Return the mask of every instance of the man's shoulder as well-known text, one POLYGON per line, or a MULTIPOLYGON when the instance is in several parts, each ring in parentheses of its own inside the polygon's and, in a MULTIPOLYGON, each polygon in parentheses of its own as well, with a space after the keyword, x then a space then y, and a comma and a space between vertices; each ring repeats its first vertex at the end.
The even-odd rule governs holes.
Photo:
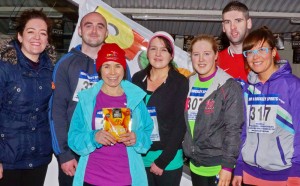
POLYGON ((56 64, 56 67, 57 69, 59 65, 61 69, 61 66, 69 66, 69 63, 72 63, 78 61, 82 61, 86 59, 87 58, 86 55, 85 55, 79 51, 73 50, 70 51, 66 54, 61 57, 56 64))
POLYGON ((228 48, 226 48, 222 50, 219 52, 219 59, 227 56, 231 56, 230 55, 228 51, 228 48))

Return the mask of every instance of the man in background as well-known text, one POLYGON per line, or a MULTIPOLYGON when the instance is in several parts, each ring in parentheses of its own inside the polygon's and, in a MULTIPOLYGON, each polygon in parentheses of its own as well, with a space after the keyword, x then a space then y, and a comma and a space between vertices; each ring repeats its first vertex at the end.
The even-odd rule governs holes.
POLYGON ((69 127, 72 116, 78 100, 77 93, 82 90, 89 88, 98 81, 98 76, 95 65, 95 59, 97 58, 97 54, 108 34, 107 23, 105 18, 99 12, 90 12, 83 17, 77 32, 82 39, 82 45, 78 45, 60 59, 56 65, 53 76, 55 87, 51 102, 51 107, 50 111, 52 139, 53 149, 58 159, 59 169, 59 186, 71 186, 73 181, 73 177, 75 173, 77 165, 78 157, 68 146, 67 140, 69 127))
POLYGON ((230 46, 223 50, 219 54, 218 63, 219 67, 235 78, 238 78, 247 81, 248 70, 247 66, 244 61, 244 58, 242 52, 242 48, 243 42, 252 27, 252 21, 249 16, 249 12, 248 7, 244 4, 238 1, 230 1, 225 7, 222 12, 222 19, 223 31, 226 35, 229 40, 230 46))

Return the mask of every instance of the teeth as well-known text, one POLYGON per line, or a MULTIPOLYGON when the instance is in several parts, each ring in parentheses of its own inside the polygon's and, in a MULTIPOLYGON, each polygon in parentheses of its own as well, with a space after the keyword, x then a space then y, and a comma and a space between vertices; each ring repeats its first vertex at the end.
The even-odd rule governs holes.
POLYGON ((253 62, 253 64, 258 65, 262 63, 261 61, 257 62, 253 62))
POLYGON ((235 32, 233 33, 232 34, 233 38, 234 37, 238 35, 238 34, 239 33, 235 32))

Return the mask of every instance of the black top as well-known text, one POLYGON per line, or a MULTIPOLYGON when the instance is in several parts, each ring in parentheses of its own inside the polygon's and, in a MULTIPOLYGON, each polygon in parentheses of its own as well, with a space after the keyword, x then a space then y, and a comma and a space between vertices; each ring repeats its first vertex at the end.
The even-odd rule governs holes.
MULTIPOLYGON (((175 70, 170 69, 166 81, 155 90, 148 101, 147 106, 152 106, 156 107, 157 116, 159 132, 160 136, 160 141, 154 141, 149 151, 163 150, 162 154, 155 160, 155 164, 159 167, 163 169, 172 161, 176 154, 178 149, 182 149, 182 143, 186 129, 184 117, 184 111, 186 99, 188 91, 188 79, 175 70)), ((142 70, 133 75, 132 82, 143 89, 145 91, 147 91, 147 74, 145 70, 142 70)))

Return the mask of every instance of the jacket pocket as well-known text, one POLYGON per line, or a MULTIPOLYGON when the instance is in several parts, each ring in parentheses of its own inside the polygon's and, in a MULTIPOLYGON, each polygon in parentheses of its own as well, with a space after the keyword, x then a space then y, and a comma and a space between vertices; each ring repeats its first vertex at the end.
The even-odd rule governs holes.
POLYGON ((247 137, 245 142, 243 146, 241 151, 243 159, 246 163, 252 165, 252 166, 256 166, 257 165, 256 162, 255 153, 257 152, 258 144, 258 139, 257 134, 253 133, 247 133, 247 137))
POLYGON ((287 162, 285 161, 285 157, 282 146, 281 147, 281 143, 279 138, 277 135, 276 139, 277 145, 280 155, 282 162, 284 165, 287 165, 287 162))
POLYGON ((22 150, 23 150, 22 146, 19 142, 19 138, 21 137, 17 137, 15 136, 20 136, 16 133, 9 133, 2 131, 0 133, 1 142, 0 148, 1 146, 1 161, 4 163, 12 164, 21 159, 22 157, 22 150))
POLYGON ((47 126, 43 126, 43 128, 39 129, 38 132, 37 136, 38 136, 37 146, 38 150, 38 156, 45 157, 50 156, 52 152, 52 146, 50 130, 49 128, 44 128, 47 126))

